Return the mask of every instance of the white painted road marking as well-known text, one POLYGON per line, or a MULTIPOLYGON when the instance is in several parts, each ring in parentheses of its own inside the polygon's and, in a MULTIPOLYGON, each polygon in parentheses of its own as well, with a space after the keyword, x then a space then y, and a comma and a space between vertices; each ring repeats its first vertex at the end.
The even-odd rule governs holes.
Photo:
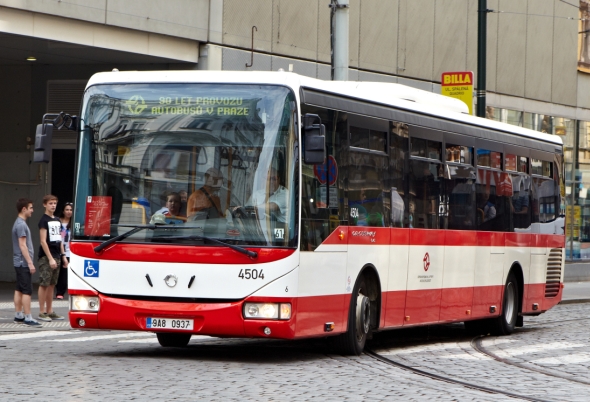
MULTIPOLYGON (((153 343, 157 344, 158 342, 157 338, 155 337, 154 338, 142 339, 119 340, 118 343, 135 343, 148 344, 153 343)), ((191 340, 192 341, 196 340, 198 341, 202 341, 218 339, 219 338, 209 336, 201 335, 192 335, 191 340)))
POLYGON ((109 335, 100 335, 96 336, 82 337, 65 339, 61 339, 47 340, 50 342, 85 342, 92 341, 109 339, 126 338, 140 337, 153 336, 153 333, 145 332, 131 332, 133 333, 128 333, 109 335))
POLYGON ((34 338, 42 338, 52 336, 57 336, 72 335, 80 331, 43 331, 41 332, 33 332, 14 334, 4 335, 0 335, 0 341, 7 340, 14 340, 34 338))
MULTIPOLYGON (((51 305, 55 308, 69 308, 69 301, 67 300, 54 300, 51 305)), ((13 302, 4 302, 0 303, 0 310, 9 310, 7 309, 14 311, 15 307, 13 302)), ((39 303, 38 301, 34 301, 32 302, 31 303, 31 308, 36 309, 40 308, 39 307, 39 303)))

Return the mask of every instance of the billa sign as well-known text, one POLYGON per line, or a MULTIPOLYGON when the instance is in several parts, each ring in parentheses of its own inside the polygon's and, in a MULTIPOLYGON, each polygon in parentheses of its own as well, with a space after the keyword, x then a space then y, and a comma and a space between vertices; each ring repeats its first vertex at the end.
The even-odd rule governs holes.
POLYGON ((442 73, 441 82, 441 94, 447 96, 461 100, 469 107, 469 114, 473 115, 473 72, 469 71, 465 72, 446 72, 442 73))

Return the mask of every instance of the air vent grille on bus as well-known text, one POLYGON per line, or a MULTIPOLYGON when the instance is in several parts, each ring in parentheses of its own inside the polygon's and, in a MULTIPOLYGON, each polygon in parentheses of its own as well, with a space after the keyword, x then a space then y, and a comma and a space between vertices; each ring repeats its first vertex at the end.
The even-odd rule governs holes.
POLYGON ((558 248, 554 249, 551 249, 549 255, 547 263, 546 285, 545 290, 545 297, 555 297, 559 292, 562 267, 562 262, 563 250, 558 248))

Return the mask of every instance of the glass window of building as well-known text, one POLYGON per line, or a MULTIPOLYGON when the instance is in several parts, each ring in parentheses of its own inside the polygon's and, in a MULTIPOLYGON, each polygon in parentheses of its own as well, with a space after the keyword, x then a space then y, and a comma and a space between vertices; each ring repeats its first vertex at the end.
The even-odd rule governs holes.
POLYGON ((502 153, 483 149, 477 149, 477 164, 478 166, 494 168, 495 169, 502 169, 502 153))
POLYGON ((459 163, 466 164, 472 164, 472 158, 473 150, 471 147, 456 145, 446 144, 446 161, 449 162, 459 163))

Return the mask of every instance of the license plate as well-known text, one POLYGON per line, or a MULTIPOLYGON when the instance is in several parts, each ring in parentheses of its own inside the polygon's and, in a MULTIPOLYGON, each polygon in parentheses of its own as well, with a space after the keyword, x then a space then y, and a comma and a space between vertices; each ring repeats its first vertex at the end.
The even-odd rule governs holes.
POLYGON ((166 318, 148 317, 146 320, 146 328, 151 329, 159 329, 182 330, 193 330, 194 323, 193 319, 178 319, 166 318))

